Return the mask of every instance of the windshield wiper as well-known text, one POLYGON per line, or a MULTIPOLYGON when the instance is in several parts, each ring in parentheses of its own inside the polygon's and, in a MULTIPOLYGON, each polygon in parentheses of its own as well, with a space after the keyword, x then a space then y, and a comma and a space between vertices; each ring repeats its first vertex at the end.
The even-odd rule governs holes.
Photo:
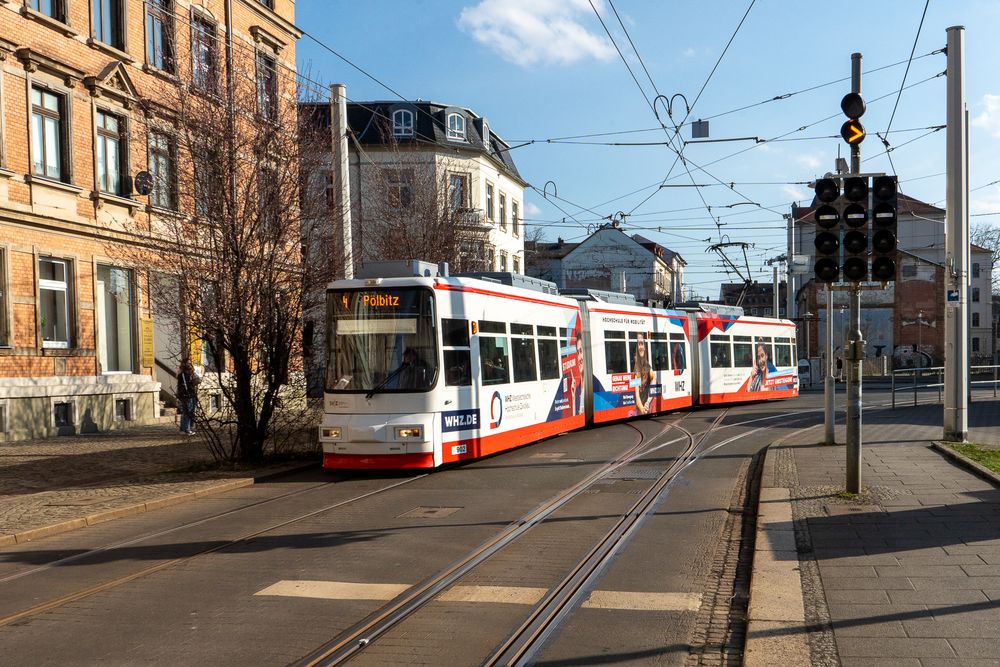
POLYGON ((376 392, 383 388, 393 379, 406 368, 406 364, 400 366, 386 377, 366 394, 366 399, 370 399, 374 396, 376 392))

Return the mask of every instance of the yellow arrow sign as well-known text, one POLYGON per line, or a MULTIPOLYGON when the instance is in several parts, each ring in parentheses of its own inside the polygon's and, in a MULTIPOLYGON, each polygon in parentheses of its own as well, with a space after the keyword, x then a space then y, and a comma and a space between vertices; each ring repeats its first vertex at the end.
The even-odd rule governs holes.
POLYGON ((866 135, 866 133, 862 125, 856 120, 849 120, 842 125, 841 132, 843 139, 849 144, 853 145, 862 142, 866 135))

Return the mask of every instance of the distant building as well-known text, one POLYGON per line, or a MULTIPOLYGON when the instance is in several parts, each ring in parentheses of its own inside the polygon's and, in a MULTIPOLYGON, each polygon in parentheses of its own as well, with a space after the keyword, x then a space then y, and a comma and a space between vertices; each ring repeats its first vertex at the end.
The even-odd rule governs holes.
MULTIPOLYGON (((896 279, 883 290, 862 291, 862 326, 868 359, 892 356, 894 367, 928 366, 941 365, 943 358, 944 314, 945 210, 902 194, 898 198, 898 246, 896 279)), ((803 355, 805 350, 805 319, 811 320, 809 348, 814 354, 825 345, 826 286, 813 280, 811 269, 814 263, 815 207, 792 207, 795 230, 796 254, 809 254, 807 282, 796 294, 796 305, 799 321, 803 323, 800 333, 803 355)), ((974 363, 986 363, 991 360, 994 343, 991 293, 992 285, 991 253, 986 249, 972 244, 968 309, 969 313, 969 351, 974 363)), ((845 293, 834 291, 834 347, 838 350, 847 334, 847 297, 845 293)))
POLYGON ((532 244, 526 271, 530 275, 555 282, 561 288, 587 288, 628 292, 642 302, 658 301, 673 303, 682 301, 685 262, 680 255, 657 243, 639 235, 629 236, 615 226, 604 226, 578 244, 567 244, 563 242, 532 244))
POLYGON ((770 317, 786 317, 786 299, 787 287, 786 283, 781 283, 779 289, 779 312, 775 315, 773 311, 773 298, 774 290, 773 283, 755 283, 748 288, 742 303, 738 303, 740 294, 744 291, 744 283, 723 283, 720 288, 720 303, 728 305, 741 305, 747 315, 770 317))

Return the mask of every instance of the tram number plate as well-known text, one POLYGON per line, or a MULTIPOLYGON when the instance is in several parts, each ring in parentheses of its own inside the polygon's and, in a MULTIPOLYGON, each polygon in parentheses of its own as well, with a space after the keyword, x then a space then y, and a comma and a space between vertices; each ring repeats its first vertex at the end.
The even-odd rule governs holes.
POLYGON ((451 451, 452 455, 459 455, 467 453, 467 445, 463 444, 461 445, 457 445, 452 447, 451 451))

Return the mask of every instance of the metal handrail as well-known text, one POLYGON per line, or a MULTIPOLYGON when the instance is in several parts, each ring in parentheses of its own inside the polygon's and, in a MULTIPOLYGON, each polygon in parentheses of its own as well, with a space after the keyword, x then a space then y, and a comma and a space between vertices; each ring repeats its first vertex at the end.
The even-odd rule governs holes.
MULTIPOLYGON (((896 391, 913 390, 913 406, 918 405, 918 385, 917 380, 920 375, 926 376, 928 371, 936 371, 938 381, 933 383, 927 383, 919 385, 920 388, 938 388, 938 402, 941 402, 941 390, 944 385, 943 380, 944 367, 926 367, 922 368, 915 368, 895 369, 890 371, 892 408, 896 408, 896 391), (896 375, 902 376, 912 375, 913 381, 909 386, 896 386, 896 375)), ((970 367, 969 394, 969 401, 972 402, 972 385, 993 384, 993 397, 998 396, 998 383, 1000 383, 1000 365, 975 365, 970 367), (973 380, 972 377, 977 370, 992 370, 993 378, 984 380, 973 380)))

